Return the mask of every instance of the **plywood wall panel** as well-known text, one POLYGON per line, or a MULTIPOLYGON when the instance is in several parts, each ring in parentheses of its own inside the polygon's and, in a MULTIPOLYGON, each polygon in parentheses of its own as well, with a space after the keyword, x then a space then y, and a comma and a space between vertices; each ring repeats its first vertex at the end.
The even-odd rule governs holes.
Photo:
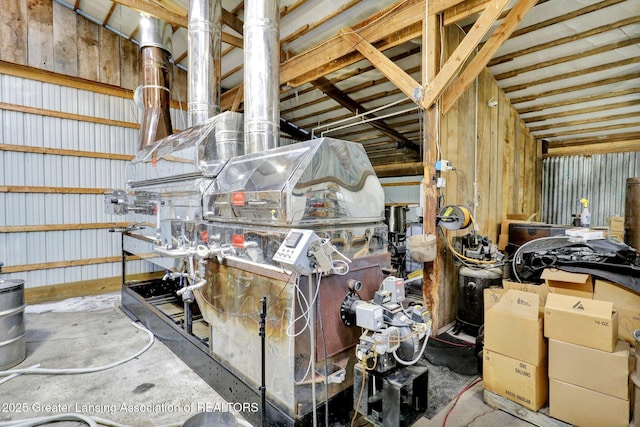
POLYGON ((86 19, 78 15, 76 18, 77 26, 77 39, 78 77, 94 81, 98 81, 99 75, 99 27, 86 19))
POLYGON ((27 64, 27 4, 22 1, 8 1, 3 3, 0 9, 0 60, 25 65, 27 64))
POLYGON ((100 27, 99 32, 99 48, 100 56, 99 61, 100 65, 99 72, 99 82, 119 86, 120 84, 120 43, 121 37, 107 29, 103 27, 100 27))
MULTIPOLYGON (((540 150, 521 119, 489 71, 485 70, 478 76, 478 91, 476 104, 475 84, 471 86, 441 120, 440 136, 442 157, 452 162, 458 170, 458 174, 446 173, 447 187, 444 191, 446 204, 460 204, 474 208, 474 175, 477 192, 476 218, 480 233, 497 242, 500 222, 509 213, 535 213, 539 208, 539 190, 541 179, 540 150), (477 128, 477 156, 474 150, 477 128)), ((462 38, 458 28, 448 27, 444 52, 445 59, 453 51, 462 38)))
POLYGON ((72 76, 78 76, 78 57, 77 34, 77 21, 75 13, 57 2, 53 2, 53 33, 54 46, 53 48, 54 62, 53 71, 72 76))
POLYGON ((27 65, 46 70, 53 71, 54 67, 53 58, 53 8, 51 0, 28 0, 27 5, 28 50, 28 56, 27 65))
POLYGON ((120 85, 124 88, 134 90, 139 84, 139 48, 134 43, 121 40, 122 57, 120 63, 120 85))

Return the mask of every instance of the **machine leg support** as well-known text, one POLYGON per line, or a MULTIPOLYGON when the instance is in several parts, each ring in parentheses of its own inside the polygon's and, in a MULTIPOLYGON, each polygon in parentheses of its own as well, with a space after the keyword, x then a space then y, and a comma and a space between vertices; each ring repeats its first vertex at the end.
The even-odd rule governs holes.
POLYGON ((428 368, 420 366, 409 366, 397 369, 390 372, 380 373, 368 371, 364 372, 361 365, 356 365, 354 369, 354 405, 358 405, 356 410, 372 423, 385 427, 404 426, 409 426, 427 410, 428 380, 428 368), (365 376, 364 383, 364 389, 359 403, 360 390, 363 384, 363 375, 365 376))

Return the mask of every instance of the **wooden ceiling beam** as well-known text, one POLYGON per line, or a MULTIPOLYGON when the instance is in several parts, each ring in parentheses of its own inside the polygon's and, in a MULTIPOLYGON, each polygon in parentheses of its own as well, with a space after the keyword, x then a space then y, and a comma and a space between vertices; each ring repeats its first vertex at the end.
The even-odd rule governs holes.
MULTIPOLYGON (((325 76, 362 60, 367 59, 359 52, 354 49, 351 53, 330 62, 321 62, 318 66, 299 76, 294 80, 287 83, 280 84, 291 87, 297 87, 316 79, 316 78, 325 76)), ((421 35, 421 23, 415 23, 407 27, 382 39, 373 45, 379 50, 383 51, 410 41, 421 35)))
MULTIPOLYGON (((296 87, 363 59, 361 54, 351 56, 346 63, 338 60, 353 53, 355 49, 351 44, 342 37, 336 36, 317 45, 308 50, 285 61, 281 66, 280 78, 281 84, 291 87, 296 87)), ((420 36, 422 30, 421 21, 424 14, 425 0, 406 0, 395 4, 381 12, 353 26, 354 30, 359 32, 360 36, 370 42, 377 42, 393 36, 393 40, 388 40, 383 48, 377 45, 377 49, 386 49, 420 36)))
MULTIPOLYGON (((312 85, 353 113, 358 114, 363 114, 368 111, 365 107, 345 94, 332 84, 325 77, 312 81, 312 85)), ((370 126, 380 131, 392 139, 392 140, 401 141, 408 147, 417 151, 419 151, 419 147, 403 135, 392 128, 382 120, 375 120, 367 123, 370 126)), ((375 114, 371 114, 366 117, 372 119, 376 118, 375 114)))
MULTIPOLYGON (((548 91, 533 94, 515 98, 511 98, 512 105, 516 105, 520 103, 537 100, 541 98, 553 96, 562 94, 563 95, 570 92, 617 83, 640 78, 637 72, 624 75, 585 83, 548 91)), ((503 88, 505 93, 509 93, 508 88, 503 88)))
MULTIPOLYGON (((630 112, 632 113, 616 114, 606 115, 588 119, 574 120, 562 122, 558 122, 551 124, 529 127, 528 128, 530 132, 538 132, 565 127, 580 126, 595 123, 607 122, 617 120, 621 120, 640 117, 640 112, 630 112)), ((588 128, 582 128, 582 131, 588 131, 588 128)), ((639 126, 640 122, 636 122, 635 126, 639 126)))
MULTIPOLYGON (((357 33, 349 28, 345 28, 339 33, 342 38, 346 40, 356 49, 368 59, 387 79, 393 83, 410 99, 418 101, 419 92, 421 85, 397 65, 357 33)), ((500 0, 506 2, 509 0, 500 0)))
POLYGON ((242 0, 232 9, 230 11, 233 15, 237 15, 240 11, 244 9, 244 1, 242 0))
MULTIPOLYGON (((335 84, 349 79, 375 69, 373 65, 364 67, 349 71, 331 79, 330 80, 332 84, 335 84)), ((315 90, 312 85, 302 91, 294 91, 281 99, 281 103, 288 100, 315 90)), ((417 47, 390 58, 395 62, 407 57, 411 56, 420 52, 420 48, 417 47)), ((345 90, 345 93, 351 93, 351 87, 349 90, 345 90)), ((372 82, 376 85, 379 80, 376 80, 372 82)), ((387 81, 386 77, 381 79, 382 80, 387 81)), ((408 69, 407 72, 412 73, 408 69)))
MULTIPOLYGON (((318 111, 313 112, 306 115, 302 116, 296 118, 296 122, 303 126, 303 127, 312 125, 315 126, 318 124, 317 117, 324 114, 339 110, 341 107, 336 106, 324 110, 318 111), (305 120, 312 119, 313 117, 314 121, 305 124, 305 120)), ((346 115, 335 117, 330 120, 334 121, 346 119, 353 116, 351 114, 346 114, 346 115)), ((409 104, 414 104, 411 100, 407 99, 407 100, 395 105, 398 107, 409 104)), ((363 99, 358 102, 365 102, 363 99)))
POLYGON ((512 8, 506 17, 465 69, 458 77, 454 83, 447 89, 443 96, 442 112, 440 113, 445 114, 452 107, 461 95, 469 86, 486 66, 493 55, 509 37, 531 8, 535 6, 537 0, 519 0, 512 8))
POLYGON ((522 120, 526 123, 532 123, 544 121, 561 117, 568 117, 581 114, 586 114, 600 111, 604 111, 635 106, 640 105, 640 99, 636 99, 634 100, 626 101, 587 107, 571 110, 566 110, 564 111, 541 115, 527 117, 522 120))
POLYGON ((244 25, 243 21, 239 19, 236 15, 230 12, 223 8, 222 9, 222 24, 226 25, 238 33, 238 34, 243 35, 244 25))
POLYGON ((116 8, 116 3, 113 3, 106 16, 103 22, 102 21, 102 26, 105 27, 109 22, 116 8))
MULTIPOLYGON (((228 11, 224 8, 222 8, 222 24, 227 26, 241 35, 243 34, 243 22, 233 13, 228 11)), ((173 0, 152 0, 152 1, 170 12, 183 17, 188 17, 188 11, 184 7, 173 0)))
POLYGON ((181 55, 174 59, 174 63, 177 64, 181 63, 187 56, 188 54, 188 50, 187 50, 181 54, 181 55))
POLYGON ((632 88, 623 90, 609 91, 593 95, 589 95, 575 98, 564 99, 559 101, 540 104, 524 108, 517 108, 516 111, 521 115, 569 105, 590 102, 633 94, 640 93, 640 87, 638 88, 632 88))
MULTIPOLYGON (((509 2, 509 0, 493 0, 486 8, 471 29, 437 73, 434 79, 428 82, 422 103, 424 109, 430 108, 444 92, 461 70, 464 64, 474 51, 484 36, 488 33, 492 26, 509 2)), ((464 5, 468 4, 469 2, 464 3, 464 5)))
POLYGON ((159 6, 173 13, 180 15, 186 16, 187 12, 181 4, 179 4, 174 0, 151 0, 159 6))
POLYGON ((638 128, 639 124, 635 122, 633 123, 628 123, 609 125, 593 127, 576 129, 572 130, 562 131, 553 132, 545 134, 533 135, 537 138, 544 139, 548 139, 571 135, 578 135, 587 133, 598 132, 609 132, 615 130, 625 129, 632 128, 638 128))
MULTIPOLYGON (((574 138, 555 141, 549 141, 549 149, 554 149, 564 147, 578 146, 582 145, 605 142, 608 143, 618 141, 627 141, 640 139, 640 132, 636 132, 616 133, 615 134, 598 136, 574 138)), ((541 137, 536 139, 541 140, 541 137)), ((583 150, 582 154, 584 154, 583 150)))
POLYGON ((304 25, 285 37, 280 40, 281 45, 284 45, 305 34, 315 29, 332 19, 338 16, 347 10, 358 4, 364 0, 351 0, 350 2, 342 6, 320 20, 313 23, 304 25))
POLYGON ((444 17, 443 22, 445 26, 453 24, 471 16, 481 12, 486 9, 493 0, 467 0, 463 2, 460 2, 444 11, 444 17))
POLYGON ((627 140, 608 142, 604 144, 600 142, 557 148, 549 148, 547 153, 541 156, 543 159, 552 157, 576 155, 584 155, 586 151, 590 154, 607 154, 623 152, 640 151, 640 139, 636 139, 634 140, 627 140))
POLYGON ((569 78, 583 76, 589 74, 603 71, 625 66, 640 63, 640 56, 635 56, 629 58, 604 64, 597 65, 593 67, 584 68, 574 71, 566 73, 554 75, 546 78, 533 80, 533 81, 507 87, 509 88, 508 92, 513 92, 526 89, 530 87, 558 81, 561 81, 569 78))
POLYGON ((640 44, 640 37, 633 37, 601 46, 588 50, 538 63, 525 67, 494 75, 495 80, 500 80, 514 77, 520 74, 559 64, 584 58, 617 49, 629 46, 640 44))
POLYGON ((286 16, 304 4, 308 0, 299 0, 294 3, 290 5, 281 7, 280 10, 280 19, 284 18, 286 16))
MULTIPOLYGON (((553 25, 573 19, 614 5, 628 0, 606 0, 585 7, 559 16, 555 16, 551 18, 517 30, 513 32, 511 38, 513 38, 539 30, 547 28, 553 25)), ((543 2, 538 2, 539 4, 543 2)))
POLYGON ((410 176, 417 176, 423 174, 423 164, 420 160, 419 162, 393 163, 382 165, 378 165, 373 167, 375 172, 378 177, 410 176))
MULTIPOLYGON (((186 15, 181 15, 170 11, 148 0, 112 0, 113 2, 137 11, 149 14, 170 24, 177 25, 184 28, 188 28, 188 19, 186 15)), ((243 42, 242 38, 237 37, 223 31, 221 37, 223 42, 239 48, 243 48, 243 42)))
POLYGON ((223 111, 229 110, 233 105, 235 101, 237 94, 240 90, 241 84, 235 87, 228 90, 221 94, 220 108, 222 112, 223 111))
POLYGON ((435 15, 444 12, 444 11, 453 7, 460 3, 464 2, 466 0, 430 0, 428 3, 428 15, 435 15))
POLYGON ((640 22, 640 16, 633 16, 626 19, 592 29, 576 34, 556 39, 548 42, 535 45, 525 49, 518 50, 502 56, 494 58, 488 63, 489 67, 509 62, 519 57, 579 40, 595 36, 627 26, 636 24, 640 22))

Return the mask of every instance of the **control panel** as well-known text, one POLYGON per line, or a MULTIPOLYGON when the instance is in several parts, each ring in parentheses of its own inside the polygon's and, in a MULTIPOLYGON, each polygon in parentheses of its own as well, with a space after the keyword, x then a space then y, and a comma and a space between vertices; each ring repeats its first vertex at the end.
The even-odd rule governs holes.
POLYGON ((402 278, 397 278, 393 276, 388 276, 390 277, 385 278, 382 284, 382 289, 389 292, 391 295, 391 303, 400 303, 405 300, 405 293, 404 282, 402 278))
POLYGON ((311 230, 291 229, 273 257, 273 261, 281 263, 293 270, 301 275, 309 275, 313 272, 313 268, 310 263, 309 246, 320 238, 311 230))

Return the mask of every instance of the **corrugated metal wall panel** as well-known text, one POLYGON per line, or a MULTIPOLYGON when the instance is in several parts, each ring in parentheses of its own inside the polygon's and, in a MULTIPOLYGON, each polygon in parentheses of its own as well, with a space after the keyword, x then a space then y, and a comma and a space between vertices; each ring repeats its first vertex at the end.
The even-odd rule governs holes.
POLYGON ((624 213, 626 178, 638 176, 640 172, 640 152, 626 152, 624 153, 600 154, 588 156, 572 156, 547 158, 543 160, 542 220, 549 223, 566 224, 571 223, 572 214, 578 214, 582 211, 579 202, 580 198, 585 198, 589 200, 589 209, 592 217, 591 222, 592 226, 607 226, 607 219, 611 216, 622 216, 624 213))
POLYGON ((380 180, 383 185, 383 189, 385 194, 385 203, 390 204, 400 203, 417 204, 420 202, 420 185, 390 186, 385 187, 384 184, 389 183, 417 182, 421 180, 421 177, 411 176, 406 176, 404 177, 397 177, 381 178, 380 180))
MULTIPOLYGON (((94 123, 0 110, 0 118, 2 143, 29 146, 134 155, 137 151, 138 130, 94 123)), ((105 188, 124 187, 127 161, 0 151, 0 177, 3 185, 26 186, 105 188)), ((112 257, 120 255, 120 235, 103 229, 0 233, 0 260, 8 266, 112 257)), ((131 100, 4 75, 0 75, 0 101, 9 103, 122 121, 135 122, 139 115, 131 100)), ((79 224, 113 222, 121 219, 105 214, 102 194, 84 194, 16 193, 0 193, 0 225, 15 226, 55 224, 79 224)), ((120 262, 91 265, 48 269, 7 274, 2 277, 24 279, 28 288, 121 275, 120 262)), ((130 274, 154 270, 152 264, 135 260, 128 267, 130 274)))

